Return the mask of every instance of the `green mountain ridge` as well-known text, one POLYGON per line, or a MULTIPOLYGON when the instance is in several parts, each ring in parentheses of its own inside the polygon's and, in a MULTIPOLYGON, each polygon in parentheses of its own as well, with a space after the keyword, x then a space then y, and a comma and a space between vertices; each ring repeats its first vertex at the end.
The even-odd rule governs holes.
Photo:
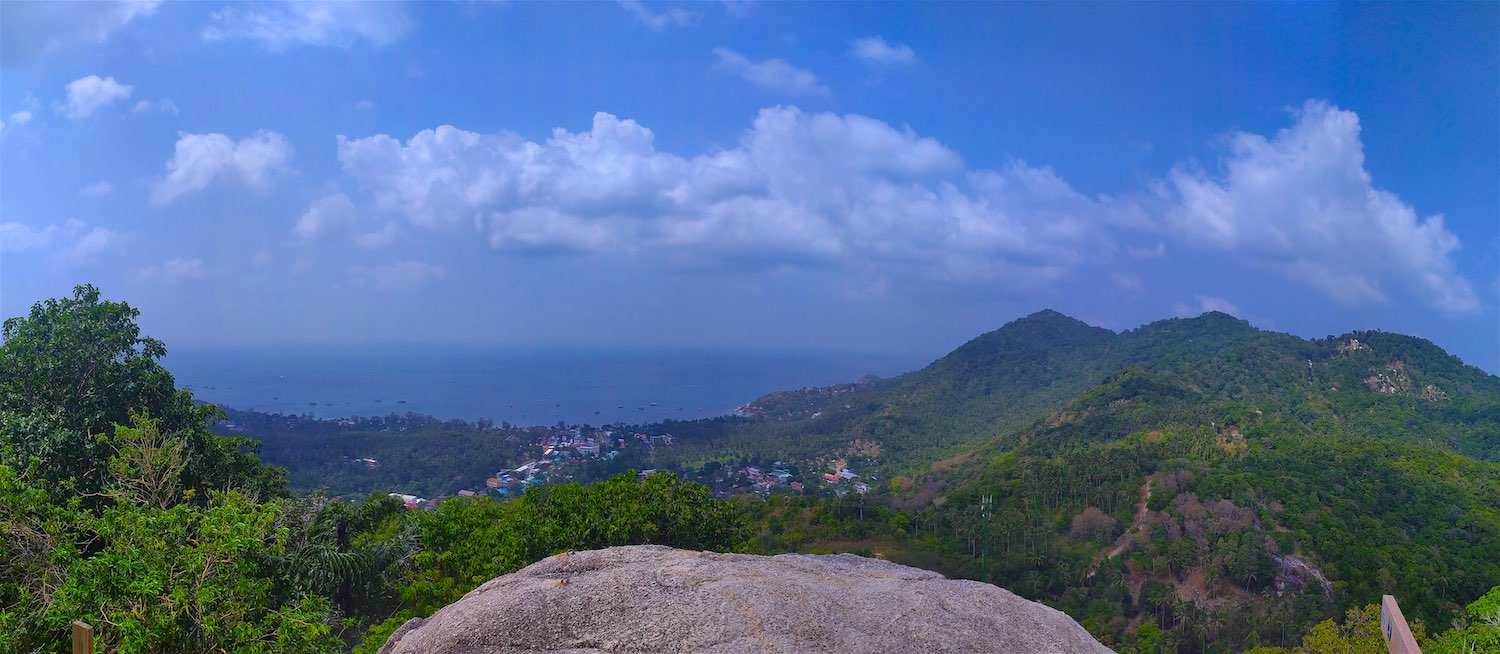
POLYGON ((692 446, 699 451, 727 448, 754 457, 831 454, 878 451, 858 466, 892 480, 886 501, 910 515, 914 534, 929 533, 924 552, 893 551, 892 558, 919 561, 936 551, 948 573, 991 581, 1065 609, 1108 643, 1124 642, 1148 619, 1192 651, 1214 650, 1217 642, 1246 646, 1264 640, 1265 616, 1300 627, 1390 593, 1400 597, 1408 616, 1443 626, 1466 602, 1500 580, 1500 381, 1420 338, 1368 330, 1314 340, 1259 329, 1223 313, 1164 320, 1116 334, 1046 310, 976 338, 921 370, 877 383, 773 394, 748 405, 750 419, 720 426, 692 446))
POLYGON ((1323 404, 1345 412, 1369 409, 1379 402, 1400 401, 1417 408, 1426 428, 1459 451, 1492 461, 1500 451, 1500 380, 1458 360, 1424 339, 1380 332, 1358 332, 1317 340, 1255 329, 1246 322, 1218 312, 1159 321, 1117 334, 1046 309, 973 339, 923 369, 877 382, 772 393, 741 408, 753 421, 724 428, 716 437, 729 440, 736 449, 755 450, 755 435, 771 432, 780 440, 796 439, 800 447, 834 449, 854 439, 876 439, 892 459, 931 462, 958 452, 965 446, 1021 428, 1126 369, 1136 368, 1178 379, 1218 400, 1258 402, 1263 410, 1292 411, 1304 403, 1323 404), (1357 391, 1382 375, 1390 378, 1389 393, 1368 396, 1357 391), (1425 404, 1417 401, 1426 393, 1432 397, 1425 404))

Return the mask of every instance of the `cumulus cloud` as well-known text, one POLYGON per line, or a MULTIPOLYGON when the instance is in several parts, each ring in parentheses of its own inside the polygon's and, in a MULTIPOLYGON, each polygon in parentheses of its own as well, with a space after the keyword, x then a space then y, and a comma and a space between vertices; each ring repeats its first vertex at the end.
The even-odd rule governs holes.
POLYGON ((95 74, 70 82, 66 87, 67 100, 57 106, 58 112, 72 120, 79 120, 89 117, 98 109, 129 97, 133 91, 133 86, 119 83, 113 77, 101 78, 95 74))
POLYGON ((413 22, 403 5, 393 2, 357 2, 302 0, 278 4, 233 7, 215 12, 212 16, 212 23, 203 29, 202 36, 207 41, 236 40, 249 40, 272 52, 279 52, 300 46, 351 48, 361 40, 377 48, 389 45, 401 39, 411 29, 413 22))
POLYGON ((4 20, 0 22, 0 62, 7 64, 32 62, 51 52, 76 44, 102 43, 112 34, 136 18, 152 15, 160 4, 160 0, 126 0, 120 1, 76 2, 7 2, 4 9, 4 20))
POLYGON ((889 45, 881 36, 870 36, 857 39, 852 42, 849 55, 855 58, 869 63, 883 65, 908 65, 916 63, 917 57, 913 49, 905 44, 889 45))
MULTIPOLYGON (((445 125, 420 132, 404 142, 385 134, 337 140, 342 169, 373 216, 398 217, 416 228, 473 232, 496 250, 537 253, 623 252, 655 257, 671 265, 792 266, 840 267, 869 282, 935 279, 1017 290, 1052 284, 1078 269, 1117 258, 1156 259, 1181 246, 1222 250, 1228 258, 1257 263, 1348 302, 1384 300, 1399 290, 1453 310, 1473 309, 1478 301, 1451 259, 1459 243, 1436 216, 1422 220, 1396 196, 1373 186, 1364 166, 1356 116, 1324 104, 1311 102, 1298 113, 1295 126, 1269 137, 1235 134, 1218 170, 1211 175, 1184 163, 1140 194, 1090 197, 1050 169, 1013 161, 994 169, 970 169, 955 151, 910 129, 863 116, 808 112, 785 106, 763 109, 733 147, 686 156, 656 150, 653 131, 634 121, 599 112, 587 131, 554 130, 547 139, 529 140, 512 132, 476 133, 445 125)), ((389 242, 396 230, 393 223, 374 231, 355 236, 361 244, 389 242)), ((1124 274, 1108 278, 1125 291, 1143 287, 1139 278, 1124 274)), ((1191 309, 1239 310, 1200 299, 1191 309)))
POLYGON ((440 266, 412 260, 401 260, 390 264, 370 267, 362 266, 355 266, 348 269, 350 283, 359 287, 371 287, 382 290, 410 290, 434 281, 443 279, 446 275, 445 269, 440 266))
POLYGON ((642 251, 682 260, 759 265, 874 266, 1011 288, 1052 282, 1087 259, 1086 253, 1102 245, 1099 231, 1113 209, 1108 202, 1083 196, 1050 170, 1015 162, 996 170, 966 170, 961 156, 934 140, 865 116, 804 112, 792 106, 762 110, 736 147, 687 158, 655 150, 652 130, 630 120, 599 112, 586 133, 557 129, 545 142, 530 141, 510 132, 482 134, 445 126, 419 133, 404 143, 386 135, 339 140, 339 158, 347 175, 372 198, 377 211, 401 215, 418 227, 451 230, 471 227, 495 249, 532 252, 642 251))
POLYGON ((682 7, 673 7, 661 12, 654 12, 639 0, 618 0, 619 6, 633 16, 643 24, 655 30, 662 30, 669 27, 678 26, 687 26, 696 22, 702 16, 698 12, 689 10, 682 7))
POLYGON ((294 231, 303 241, 312 241, 328 234, 348 229, 354 225, 356 218, 356 208, 347 195, 339 193, 326 196, 315 201, 302 216, 294 227, 294 231))
POLYGON ((79 190, 79 194, 86 197, 97 197, 111 194, 114 190, 113 184, 106 180, 100 180, 84 186, 79 190))
POLYGON ((174 157, 166 163, 166 175, 153 186, 152 202, 157 205, 164 205, 187 193, 203 189, 218 178, 234 178, 253 188, 262 188, 268 185, 270 176, 284 168, 293 155, 293 148, 282 135, 274 132, 261 131, 237 142, 220 133, 200 134, 181 133, 175 147, 174 157))
POLYGON ((23 126, 27 124, 32 120, 33 116, 32 112, 25 110, 19 110, 11 114, 9 118, 9 124, 15 126, 23 126))
POLYGON ((178 257, 169 260, 161 264, 144 267, 135 271, 136 277, 143 280, 171 283, 191 278, 198 278, 203 276, 205 267, 203 261, 197 258, 190 259, 178 257))
POLYGON ((753 61, 742 54, 721 47, 714 50, 721 67, 738 75, 755 85, 770 90, 791 95, 828 95, 828 89, 820 83, 816 75, 808 71, 800 69, 781 59, 774 58, 762 61, 753 61))
POLYGON ((1295 112, 1295 124, 1270 137, 1240 132, 1228 137, 1228 150, 1214 174, 1184 164, 1173 169, 1158 191, 1171 202, 1165 221, 1181 238, 1196 245, 1232 252, 1318 289, 1336 301, 1347 304, 1388 301, 1392 289, 1403 290, 1447 311, 1477 310, 1480 302, 1466 279, 1457 272, 1452 256, 1461 246, 1457 237, 1445 228, 1442 215, 1420 218, 1414 209, 1391 192, 1375 187, 1365 166, 1358 115, 1320 101, 1309 101, 1295 112))
POLYGON ((19 222, 0 223, 0 253, 19 253, 33 250, 53 252, 58 260, 70 264, 86 263, 118 241, 118 234, 106 228, 96 226, 91 228, 83 221, 71 218, 62 225, 50 224, 40 228, 34 228, 19 222))

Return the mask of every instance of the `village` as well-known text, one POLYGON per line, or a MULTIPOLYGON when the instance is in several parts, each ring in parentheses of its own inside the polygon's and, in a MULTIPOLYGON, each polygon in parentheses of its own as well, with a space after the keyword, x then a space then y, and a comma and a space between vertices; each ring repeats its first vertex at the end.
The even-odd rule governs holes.
MULTIPOLYGON (((649 461, 649 455, 654 449, 674 446, 677 438, 667 433, 649 433, 649 429, 615 426, 603 428, 558 425, 554 427, 532 427, 525 430, 536 434, 528 449, 536 454, 520 465, 497 470, 490 476, 455 492, 457 497, 487 496, 499 499, 516 496, 535 486, 590 480, 623 469, 620 465, 608 465, 631 451, 630 461, 649 461)), ((849 494, 864 495, 870 492, 870 481, 851 470, 844 459, 819 460, 798 465, 777 461, 766 464, 728 465, 712 462, 683 476, 709 486, 715 498, 752 494, 764 497, 776 493, 803 495, 829 495, 839 497, 849 494)), ((426 498, 404 493, 388 493, 410 508, 432 508, 445 497, 426 498)), ((349 464, 377 469, 381 462, 371 457, 346 458, 349 464)), ((657 473, 656 469, 631 466, 641 479, 657 473)))

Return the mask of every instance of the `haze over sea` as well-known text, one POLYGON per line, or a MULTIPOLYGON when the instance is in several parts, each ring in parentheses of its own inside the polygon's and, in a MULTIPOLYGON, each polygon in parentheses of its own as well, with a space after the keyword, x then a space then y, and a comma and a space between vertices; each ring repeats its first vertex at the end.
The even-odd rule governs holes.
POLYGON ((771 391, 851 382, 868 373, 887 376, 915 369, 921 362, 888 355, 821 351, 512 348, 459 346, 264 346, 231 348, 174 348, 164 361, 180 386, 192 389, 197 399, 233 408, 331 418, 413 412, 449 419, 509 421, 515 425, 644 422, 718 416, 771 391))

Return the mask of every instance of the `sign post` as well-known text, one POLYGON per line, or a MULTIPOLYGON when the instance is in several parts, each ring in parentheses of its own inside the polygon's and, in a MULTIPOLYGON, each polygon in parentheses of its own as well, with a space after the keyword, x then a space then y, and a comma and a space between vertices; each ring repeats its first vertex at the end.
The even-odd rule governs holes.
POLYGON ((94 654, 94 630, 92 626, 86 623, 79 621, 72 622, 72 654, 94 654))
POLYGON ((1395 598, 1390 595, 1383 595, 1381 606, 1381 634, 1387 646, 1389 654, 1422 654, 1400 609, 1395 598))

